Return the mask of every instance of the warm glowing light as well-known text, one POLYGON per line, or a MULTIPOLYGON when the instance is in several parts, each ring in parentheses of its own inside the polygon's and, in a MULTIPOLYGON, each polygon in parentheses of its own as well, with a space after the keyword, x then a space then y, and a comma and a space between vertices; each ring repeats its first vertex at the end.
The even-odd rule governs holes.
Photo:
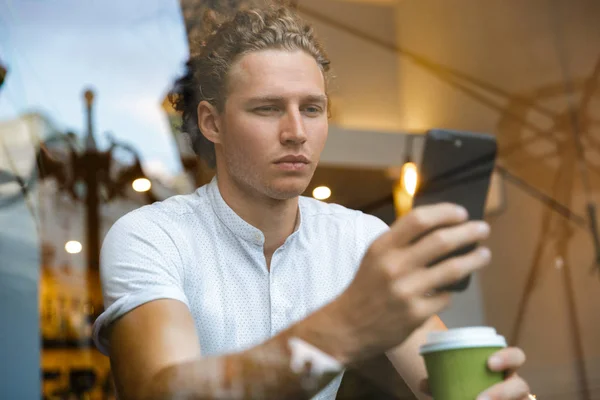
POLYGON ((145 178, 138 178, 133 181, 132 184, 133 189, 138 192, 146 192, 150 190, 151 188, 151 181, 145 178))
POLYGON ((418 183, 418 176, 417 169, 416 165, 412 162, 406 162, 402 168, 402 184, 404 189, 410 196, 414 196, 418 183))
POLYGON ((320 200, 324 200, 330 197, 331 195, 331 191, 328 187, 324 186, 316 187, 313 191, 313 197, 316 199, 320 200))
POLYGON ((68 253, 73 254, 77 254, 81 252, 82 250, 82 244, 78 241, 77 241, 71 240, 73 241, 68 241, 65 245, 65 249, 68 253))

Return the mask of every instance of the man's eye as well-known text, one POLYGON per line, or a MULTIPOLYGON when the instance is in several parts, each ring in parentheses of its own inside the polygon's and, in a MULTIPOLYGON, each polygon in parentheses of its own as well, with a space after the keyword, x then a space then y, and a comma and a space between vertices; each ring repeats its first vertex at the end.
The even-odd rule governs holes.
POLYGON ((305 107, 305 112, 312 115, 321 113, 322 109, 320 107, 316 106, 309 106, 305 107))
POLYGON ((277 112, 278 110, 278 108, 274 106, 263 106, 255 109, 255 111, 261 112, 264 113, 273 112, 277 112))

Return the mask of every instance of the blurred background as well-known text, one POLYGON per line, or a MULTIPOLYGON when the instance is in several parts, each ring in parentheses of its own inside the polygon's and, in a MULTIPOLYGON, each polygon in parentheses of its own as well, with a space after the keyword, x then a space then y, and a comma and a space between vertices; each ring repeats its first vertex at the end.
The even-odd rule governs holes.
MULTIPOLYGON (((600 4, 598 0, 297 0, 291 3, 313 24, 329 52, 335 77, 331 85, 332 113, 329 138, 322 161, 306 194, 376 215, 389 224, 408 210, 417 177, 423 132, 434 127, 495 134, 500 148, 485 215, 493 229, 489 243, 494 255, 492 266, 474 277, 471 285, 441 317, 448 326, 490 325, 527 353, 528 360, 521 372, 540 399, 600 399, 600 251, 595 226, 595 208, 600 196, 600 4)), ((0 399, 113 399, 114 393, 108 359, 97 352, 90 339, 91 325, 103 308, 98 278, 98 250, 105 233, 119 217, 136 208, 178 194, 189 193, 210 180, 213 173, 194 157, 167 98, 188 56, 188 42, 202 27, 202 15, 208 7, 224 12, 237 8, 243 1, 177 0, 0 0, 0 303, 0 399)), ((412 399, 386 359, 372 359, 346 374, 338 398, 412 399)))

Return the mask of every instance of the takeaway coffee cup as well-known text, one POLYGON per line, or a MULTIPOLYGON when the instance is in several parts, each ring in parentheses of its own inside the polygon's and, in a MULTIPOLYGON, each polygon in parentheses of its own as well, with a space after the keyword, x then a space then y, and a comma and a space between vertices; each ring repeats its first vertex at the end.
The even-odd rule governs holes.
POLYGON ((429 386, 435 400, 475 400, 480 393, 504 379, 502 372, 492 372, 487 366, 487 360, 494 353, 507 346, 505 338, 497 334, 494 328, 486 327, 469 327, 465 328, 451 329, 447 331, 436 331, 428 333, 427 342, 420 348, 420 353, 424 358, 428 374, 429 386))

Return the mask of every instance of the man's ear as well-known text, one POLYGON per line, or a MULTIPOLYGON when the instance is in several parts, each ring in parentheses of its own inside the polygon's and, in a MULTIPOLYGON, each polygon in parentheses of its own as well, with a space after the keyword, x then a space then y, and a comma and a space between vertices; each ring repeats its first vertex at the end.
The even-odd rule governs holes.
POLYGON ((211 143, 221 143, 221 124, 218 111, 215 106, 214 106, 207 101, 201 101, 198 105, 197 109, 198 121, 198 125, 201 132, 211 143))

